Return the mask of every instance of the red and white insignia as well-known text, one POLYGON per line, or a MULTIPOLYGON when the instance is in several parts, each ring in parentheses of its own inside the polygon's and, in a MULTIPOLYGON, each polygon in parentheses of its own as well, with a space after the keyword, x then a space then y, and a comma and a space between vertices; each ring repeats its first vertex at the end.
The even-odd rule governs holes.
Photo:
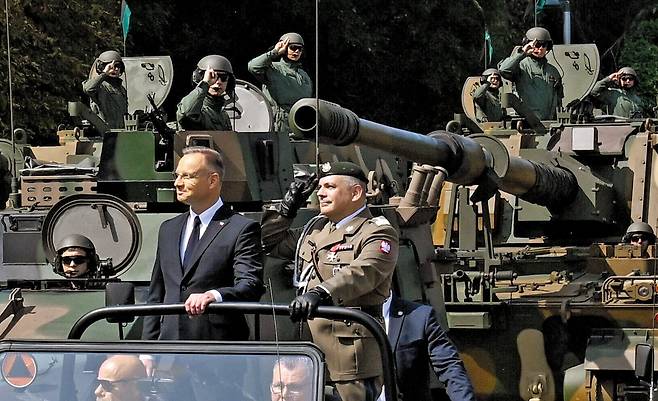
POLYGON ((380 250, 382 253, 389 254, 391 250, 391 246, 390 242, 383 240, 382 240, 380 244, 380 250))

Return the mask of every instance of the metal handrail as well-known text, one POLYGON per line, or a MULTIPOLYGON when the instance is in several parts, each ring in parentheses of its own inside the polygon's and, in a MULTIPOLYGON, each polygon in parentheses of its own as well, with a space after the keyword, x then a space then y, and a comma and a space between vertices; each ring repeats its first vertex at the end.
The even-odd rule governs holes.
MULTIPOLYGON (((384 383, 386 390, 385 395, 386 401, 394 401, 397 390, 395 378, 393 352, 384 329, 374 318, 360 310, 340 307, 326 306, 319 306, 315 315, 317 317, 336 320, 348 320, 361 324, 372 333, 380 349, 384 383)), ((90 311, 77 320, 69 332, 68 339, 74 339, 79 340, 86 329, 94 323, 106 318, 146 316, 179 315, 186 314, 184 303, 177 304, 157 304, 129 305, 106 307, 90 311)), ((219 314, 238 311, 242 313, 271 315, 275 314, 289 316, 291 311, 287 305, 275 305, 262 303, 236 302, 209 303, 205 313, 219 314)))

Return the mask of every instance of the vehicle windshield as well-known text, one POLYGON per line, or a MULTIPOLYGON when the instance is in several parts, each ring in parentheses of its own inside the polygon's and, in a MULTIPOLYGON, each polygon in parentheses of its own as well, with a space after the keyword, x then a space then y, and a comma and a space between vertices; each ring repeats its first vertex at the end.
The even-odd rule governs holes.
POLYGON ((2 377, 0 381, 0 399, 4 401, 18 400, 81 401, 103 400, 112 401, 215 401, 308 400, 321 400, 322 378, 323 369, 319 354, 312 345, 278 346, 221 345, 204 343, 176 344, 163 343, 156 345, 115 344, 114 346, 64 343, 5 343, 0 358, 2 377), (153 376, 147 375, 145 359, 154 363, 153 376))

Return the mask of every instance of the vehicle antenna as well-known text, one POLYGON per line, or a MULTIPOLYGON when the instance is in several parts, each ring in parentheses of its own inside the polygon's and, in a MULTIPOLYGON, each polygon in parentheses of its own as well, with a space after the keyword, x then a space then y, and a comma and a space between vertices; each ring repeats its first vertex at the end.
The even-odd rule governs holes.
POLYGON ((320 153, 319 148, 319 112, 320 108, 319 93, 319 0, 315 0, 315 5, 315 89, 316 108, 315 119, 315 154, 316 174, 319 178, 320 172, 319 164, 320 162, 319 157, 320 153))
POLYGON ((268 283, 270 299, 271 304, 272 308, 272 315, 274 331, 275 338, 276 352, 276 367, 279 371, 279 380, 282 380, 282 376, 280 358, 279 340, 277 323, 276 320, 276 312, 274 306, 273 292, 273 288, 270 277, 268 279, 268 283))
MULTIPOLYGON (((17 172, 15 156, 16 149, 14 128, 13 107, 13 91, 12 80, 11 59, 10 36, 9 13, 9 1, 5 0, 6 29, 7 47, 7 60, 8 76, 9 98, 10 124, 12 148, 12 174, 11 189, 12 195, 17 194, 18 189, 17 172)), ((14 202, 16 202, 16 196, 12 197, 14 202)))

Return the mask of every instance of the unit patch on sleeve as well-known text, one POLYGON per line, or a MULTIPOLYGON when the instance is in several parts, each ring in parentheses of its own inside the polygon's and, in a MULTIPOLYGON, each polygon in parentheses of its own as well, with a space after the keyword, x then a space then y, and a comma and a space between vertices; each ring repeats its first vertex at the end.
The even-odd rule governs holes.
POLYGON ((391 250, 391 245, 389 241, 383 240, 382 240, 380 244, 380 251, 385 254, 389 254, 391 250))
POLYGON ((383 216, 379 216, 371 219, 372 223, 373 223, 378 226, 389 225, 390 225, 390 222, 383 216))

